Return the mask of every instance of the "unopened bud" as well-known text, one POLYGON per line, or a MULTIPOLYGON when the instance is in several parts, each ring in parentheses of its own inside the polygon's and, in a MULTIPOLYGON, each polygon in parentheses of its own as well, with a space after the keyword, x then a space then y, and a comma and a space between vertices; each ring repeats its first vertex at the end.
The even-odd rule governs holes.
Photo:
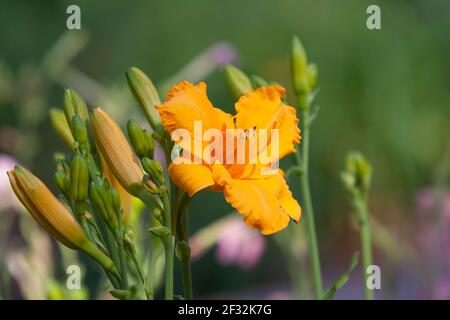
POLYGON ((255 75, 252 75, 251 78, 252 85, 255 90, 261 87, 264 87, 270 85, 267 82, 267 81, 260 77, 255 75))
POLYGON ((162 219, 162 213, 161 209, 157 208, 155 208, 152 210, 152 214, 157 220, 161 221, 162 219))
POLYGON ((154 144, 153 139, 150 134, 141 128, 137 122, 133 120, 129 120, 127 126, 128 135, 130 139, 131 143, 136 155, 140 158, 146 157, 153 158, 154 148, 154 144))
POLYGON ((169 236, 170 233, 168 228, 167 228, 163 226, 159 226, 155 227, 152 227, 147 230, 152 234, 152 235, 156 237, 163 238, 169 236))
POLYGON ((50 111, 50 117, 51 123, 55 131, 58 135, 63 141, 70 151, 74 151, 74 139, 63 111, 59 109, 53 108, 50 111))
POLYGON ((155 130, 159 127, 161 127, 161 120, 158 112, 155 106, 161 103, 158 93, 154 85, 148 76, 140 70, 138 68, 132 67, 126 73, 128 84, 133 94, 141 106, 152 128, 155 130))
POLYGON ((75 114, 72 118, 71 123, 71 130, 74 138, 78 143, 80 147, 80 148, 85 149, 87 148, 88 140, 88 135, 85 120, 82 120, 80 116, 76 115, 75 114))
POLYGON ((143 158, 141 161, 142 166, 145 172, 147 173, 159 183, 163 183, 164 182, 163 173, 163 168, 161 163, 157 160, 152 159, 148 158, 143 158))
POLYGON ((248 92, 252 91, 253 89, 250 79, 239 69, 231 65, 226 65, 223 69, 223 71, 226 83, 231 93, 236 100, 248 92))
POLYGON ((70 181, 69 176, 65 175, 63 172, 57 171, 55 173, 55 182, 58 189, 64 196, 68 197, 70 194, 70 181))
POLYGON ((115 298, 121 300, 126 300, 130 298, 132 294, 130 290, 113 289, 108 292, 115 298))
POLYGON ((351 190, 360 192, 364 195, 367 195, 370 187, 372 172, 372 168, 370 164, 367 160, 361 153, 357 152, 352 152, 348 154, 346 161, 345 170, 341 175, 341 178, 344 184, 347 188, 351 188, 351 190))
POLYGON ((178 243, 176 246, 176 255, 179 260, 184 260, 190 257, 191 250, 189 244, 184 240, 183 240, 179 242, 178 243))
POLYGON ((72 198, 77 201, 84 201, 87 197, 88 193, 89 181, 89 170, 88 165, 85 159, 79 155, 75 155, 72 161, 70 169, 70 176, 71 190, 70 188, 72 198))
POLYGON ((70 89, 66 89, 64 96, 64 112, 66 117, 67 123, 71 124, 73 116, 77 115, 83 120, 88 120, 89 116, 86 104, 82 97, 80 96, 74 91, 70 89))
POLYGON ((136 237, 134 229, 131 225, 125 225, 124 228, 124 242, 129 245, 133 245, 136 237))
POLYGON ((118 220, 114 208, 110 190, 108 186, 99 184, 101 183, 96 181, 91 183, 89 190, 89 195, 91 202, 94 207, 111 230, 116 230, 118 226, 118 220))

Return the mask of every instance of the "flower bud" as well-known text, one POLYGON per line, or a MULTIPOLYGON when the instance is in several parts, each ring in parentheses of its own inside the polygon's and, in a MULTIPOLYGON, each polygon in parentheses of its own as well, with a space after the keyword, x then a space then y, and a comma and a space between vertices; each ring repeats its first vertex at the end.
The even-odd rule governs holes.
POLYGON ((67 176, 70 176, 70 167, 66 159, 64 158, 57 158, 56 161, 56 171, 59 172, 60 172, 67 176))
POLYGON ((178 242, 176 246, 176 255, 179 260, 184 260, 190 257, 191 250, 189 245, 185 240, 181 240, 183 241, 178 242))
POLYGON ((59 109, 53 108, 50 111, 50 118, 53 128, 58 135, 63 141, 70 151, 74 151, 74 139, 63 111, 59 109))
POLYGON ((109 167, 102 156, 100 156, 100 160, 102 171, 109 183, 112 188, 117 191, 120 197, 120 206, 122 210, 122 215, 123 223, 127 225, 130 221, 131 217, 132 199, 132 196, 126 191, 115 177, 111 171, 109 167))
POLYGON ((64 96, 64 112, 66 117, 67 123, 71 124, 73 116, 77 115, 83 120, 88 120, 89 116, 86 104, 82 97, 80 96, 74 91, 70 89, 66 89, 64 96))
POLYGON ((89 195, 91 202, 93 206, 97 211, 108 226, 112 231, 117 230, 118 226, 117 214, 114 208, 113 202, 109 186, 103 182, 101 185, 99 181, 94 181, 90 184, 89 191, 89 195))
POLYGON ((98 107, 93 111, 91 121, 95 140, 99 151, 113 173, 122 186, 131 194, 136 195, 142 187, 143 172, 139 163, 139 159, 135 156, 122 132, 116 123, 110 118, 108 114, 98 107))
POLYGON ((159 194, 160 192, 160 188, 153 182, 149 176, 145 176, 144 179, 144 186, 145 190, 151 194, 159 194))
POLYGON ((361 153, 357 152, 352 152, 348 154, 346 159, 345 170, 341 175, 342 180, 347 189, 349 189, 352 193, 356 192, 360 192, 364 196, 366 196, 369 190, 370 186, 372 173, 372 169, 370 164, 367 160, 361 153))
POLYGON ((58 189, 66 198, 70 199, 70 181, 69 176, 66 175, 61 172, 57 171, 55 173, 55 183, 58 189))
POLYGON ((87 162, 84 158, 77 154, 73 157, 70 169, 70 183, 71 187, 70 189, 72 198, 76 201, 82 202, 86 200, 88 194, 89 182, 89 170, 87 162))
POLYGON ((297 36, 294 36, 292 40, 291 55, 291 73, 293 80, 295 92, 300 92, 304 89, 303 86, 302 79, 306 73, 307 63, 307 58, 305 50, 300 40, 297 36))
POLYGON ((141 106, 152 128, 156 131, 158 127, 161 127, 161 120, 159 114, 156 109, 155 106, 161 103, 158 93, 154 85, 150 79, 140 70, 138 68, 132 67, 126 73, 128 84, 133 94, 141 106))
POLYGON ((129 290, 116 289, 112 289, 108 292, 115 298, 121 300, 125 300, 129 299, 132 295, 131 291, 129 290))
POLYGON ((155 227, 152 227, 147 230, 152 234, 152 235, 156 237, 163 238, 169 236, 170 233, 168 228, 167 228, 163 226, 159 226, 155 227))
POLYGON ((163 172, 163 168, 161 163, 157 160, 147 158, 143 158, 141 161, 142 166, 145 172, 146 172, 154 179, 160 184, 164 182, 163 172))
POLYGON ((86 126, 85 121, 81 119, 79 115, 75 115, 72 117, 71 126, 71 130, 74 138, 76 142, 78 142, 80 148, 83 149, 87 149, 88 141, 88 135, 86 126))
POLYGON ((134 229, 131 225, 126 225, 125 224, 123 233, 124 235, 124 242, 128 245, 133 245, 136 237, 134 229))
POLYGON ((8 172, 8 176, 12 187, 17 197, 37 222, 51 235, 67 247, 84 251, 100 263, 106 269, 117 275, 117 272, 112 261, 104 253, 91 243, 81 227, 68 210, 49 190, 40 180, 27 170, 18 166, 13 170, 8 172))
POLYGON ((312 63, 307 66, 308 83, 310 90, 314 89, 316 87, 318 75, 317 65, 313 63, 312 63))
POLYGON ((155 208, 152 210, 152 214, 157 220, 162 221, 162 213, 161 209, 157 208, 155 208))
POLYGON ((225 80, 231 93, 237 101, 242 95, 248 92, 253 90, 253 88, 250 79, 242 71, 235 67, 231 65, 226 65, 223 69, 225 80))
POLYGON ((267 81, 260 77, 255 75, 252 75, 251 78, 252 86, 254 90, 255 90, 261 87, 269 86, 269 83, 268 85, 267 81))
POLYGON ((128 135, 136 155, 140 158, 146 157, 153 158, 154 148, 154 144, 152 136, 142 129, 137 122, 133 120, 129 120, 127 125, 128 135))

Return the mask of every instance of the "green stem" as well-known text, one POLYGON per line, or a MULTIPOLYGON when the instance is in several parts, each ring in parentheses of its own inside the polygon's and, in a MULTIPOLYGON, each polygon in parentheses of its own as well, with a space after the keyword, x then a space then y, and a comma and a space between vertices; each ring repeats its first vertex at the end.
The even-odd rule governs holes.
POLYGON ((136 256, 136 253, 134 247, 133 247, 132 251, 131 249, 129 255, 136 269, 144 291, 146 296, 147 300, 152 300, 153 298, 153 291, 148 288, 147 283, 148 282, 144 274, 136 256))
POLYGON ((173 270, 174 250, 173 246, 174 238, 172 234, 172 225, 171 208, 169 196, 167 190, 162 193, 162 198, 164 209, 164 222, 169 231, 169 236, 164 237, 165 261, 165 300, 173 300, 173 270))
MULTIPOLYGON (((309 168, 308 164, 309 158, 310 127, 309 122, 309 108, 304 108, 301 112, 301 116, 303 124, 301 157, 298 149, 296 155, 297 164, 301 169, 300 181, 302 194, 303 206, 303 213, 305 221, 308 238, 308 245, 312 268, 314 290, 316 299, 322 299, 323 289, 321 270, 320 261, 315 224, 312 202, 309 183, 309 168)), ((300 102, 299 100, 299 106, 301 106, 300 102)))
POLYGON ((369 215, 367 203, 366 199, 360 196, 356 196, 354 200, 354 206, 357 211, 360 229, 360 236, 362 256, 363 268, 363 273, 365 296, 366 300, 374 300, 374 295, 373 291, 367 285, 368 275, 367 271, 369 266, 373 264, 372 256, 371 239, 370 232, 369 215))
POLYGON ((116 230, 115 235, 116 241, 118 245, 118 250, 119 260, 121 272, 121 280, 126 291, 128 288, 127 266, 126 255, 123 242, 123 234, 122 230, 116 230))
MULTIPOLYGON (((192 278, 191 267, 191 258, 190 251, 188 256, 181 258, 182 274, 183 278, 184 298, 188 300, 192 300, 193 298, 192 278)), ((181 230, 180 235, 180 239, 186 241, 184 242, 189 243, 188 215, 188 210, 190 199, 189 197, 183 197, 180 202, 181 202, 180 217, 180 223, 179 225, 181 230)))

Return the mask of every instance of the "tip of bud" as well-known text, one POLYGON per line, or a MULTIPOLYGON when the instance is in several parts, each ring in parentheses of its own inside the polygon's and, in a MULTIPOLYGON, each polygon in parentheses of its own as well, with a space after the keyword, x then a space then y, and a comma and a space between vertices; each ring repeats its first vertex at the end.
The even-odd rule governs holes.
POLYGON ((155 107, 161 103, 157 90, 150 78, 143 72, 139 69, 135 67, 130 67, 126 73, 126 76, 129 87, 137 101, 138 101, 144 112, 151 126, 155 131, 161 124, 161 120, 158 112, 155 107))
POLYGON ((253 90, 252 84, 250 80, 245 73, 236 67, 229 64, 227 64, 222 69, 226 83, 231 93, 236 100, 246 93, 253 90))

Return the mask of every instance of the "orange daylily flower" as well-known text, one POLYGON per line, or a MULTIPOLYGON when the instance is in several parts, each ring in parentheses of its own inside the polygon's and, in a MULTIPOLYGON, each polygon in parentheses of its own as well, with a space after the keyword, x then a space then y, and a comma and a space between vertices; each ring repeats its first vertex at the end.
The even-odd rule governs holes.
MULTIPOLYGON (((211 161, 211 157, 195 150, 194 143, 201 143, 202 151, 210 143, 203 141, 183 141, 175 141, 182 147, 185 158, 186 152, 203 161, 196 163, 172 163, 169 167, 169 173, 174 182, 191 196, 206 188, 224 192, 225 199, 239 212, 244 215, 246 224, 251 227, 256 227, 264 234, 272 234, 286 227, 291 218, 298 222, 301 215, 301 208, 290 192, 285 180, 283 171, 279 169, 270 175, 261 174, 263 169, 270 169, 270 164, 266 164, 247 155, 244 163, 231 163, 227 161, 211 161)), ((194 131, 195 121, 202 121, 202 130, 217 129, 223 133, 224 141, 220 142, 226 147, 225 138, 240 128, 240 133, 233 136, 235 144, 244 143, 246 150, 250 149, 249 135, 254 134, 262 129, 269 130, 278 129, 278 157, 273 160, 278 160, 290 153, 295 152, 294 145, 300 143, 300 131, 295 109, 283 103, 284 88, 278 86, 263 87, 243 95, 235 105, 236 115, 232 116, 213 106, 206 95, 206 83, 194 84, 184 81, 172 87, 168 95, 168 100, 157 107, 163 124, 170 134, 180 128, 188 130, 195 139, 199 140, 194 131)), ((234 146, 229 150, 224 146, 223 159, 231 158, 236 160, 238 147, 234 146)), ((260 143, 257 148, 256 156, 269 149, 272 141, 268 138, 267 143, 260 143)))

